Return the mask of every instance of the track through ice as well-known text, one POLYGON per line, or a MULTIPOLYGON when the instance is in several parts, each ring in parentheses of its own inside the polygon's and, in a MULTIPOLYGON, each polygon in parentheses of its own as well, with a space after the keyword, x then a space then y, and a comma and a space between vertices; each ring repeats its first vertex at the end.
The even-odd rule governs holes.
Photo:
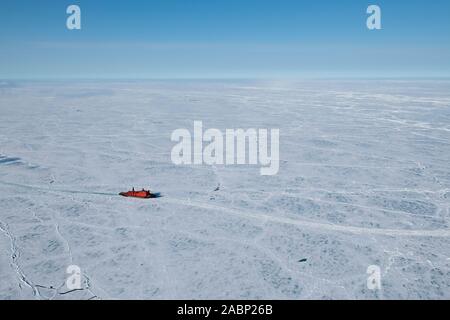
MULTIPOLYGON (((364 235, 404 236, 409 237, 450 237, 450 229, 432 230, 412 230, 390 229, 379 229, 340 225, 332 224, 321 222, 272 216, 253 212, 244 212, 239 210, 231 209, 203 202, 193 201, 190 199, 182 199, 170 197, 165 197, 158 200, 163 203, 169 203, 224 212, 230 214, 259 220, 268 221, 305 228, 341 232, 364 235)), ((75 190, 57 189, 48 189, 37 186, 30 186, 19 184, 0 181, 0 184, 53 193, 86 194, 104 196, 118 196, 113 193, 87 192, 75 190)))

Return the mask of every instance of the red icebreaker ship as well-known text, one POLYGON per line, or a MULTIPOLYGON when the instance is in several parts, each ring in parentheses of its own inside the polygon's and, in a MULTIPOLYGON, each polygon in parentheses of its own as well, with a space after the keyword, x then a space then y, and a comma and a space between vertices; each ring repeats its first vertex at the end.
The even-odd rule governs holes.
POLYGON ((132 190, 127 192, 122 192, 118 194, 124 197, 144 198, 142 199, 154 198, 154 195, 148 190, 142 189, 142 191, 135 191, 134 188, 132 190))

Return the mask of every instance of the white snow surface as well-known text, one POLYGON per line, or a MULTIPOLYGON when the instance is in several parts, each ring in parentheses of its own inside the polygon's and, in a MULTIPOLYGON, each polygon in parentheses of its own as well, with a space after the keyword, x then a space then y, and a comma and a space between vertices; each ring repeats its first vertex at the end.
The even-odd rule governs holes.
POLYGON ((0 299, 420 299, 450 299, 450 81, 343 81, 161 81, 2 82, 0 89, 0 299), (192 130, 195 119, 203 122, 205 128, 280 128, 280 173, 275 176, 260 176, 258 166, 175 166, 170 159, 172 131, 179 128, 192 130), (162 194, 162 198, 146 200, 124 198, 116 195, 131 188, 145 187, 162 194), (82 272, 82 290, 71 291, 65 286, 68 265, 78 265, 82 272), (381 269, 381 290, 368 290, 366 268, 377 264, 381 269))

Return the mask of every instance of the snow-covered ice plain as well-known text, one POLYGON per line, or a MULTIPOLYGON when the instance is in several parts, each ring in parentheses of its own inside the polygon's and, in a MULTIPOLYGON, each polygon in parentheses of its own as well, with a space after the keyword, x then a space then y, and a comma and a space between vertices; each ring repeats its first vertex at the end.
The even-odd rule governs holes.
POLYGON ((306 81, 302 82, 202 81, 85 82, 1 82, 0 87, 0 299, 192 299, 238 298, 243 299, 417 299, 450 299, 450 81, 306 81), (206 128, 280 128, 280 173, 275 176, 260 176, 258 166, 175 166, 170 159, 172 131, 179 128, 192 129, 194 120, 202 120, 206 128), (164 196, 158 199, 140 200, 120 197, 115 194, 133 188, 149 187, 164 196), (65 285, 68 265, 78 265, 82 270, 83 290, 71 291, 65 285), (371 264, 381 267, 381 290, 368 290, 366 270, 371 264))

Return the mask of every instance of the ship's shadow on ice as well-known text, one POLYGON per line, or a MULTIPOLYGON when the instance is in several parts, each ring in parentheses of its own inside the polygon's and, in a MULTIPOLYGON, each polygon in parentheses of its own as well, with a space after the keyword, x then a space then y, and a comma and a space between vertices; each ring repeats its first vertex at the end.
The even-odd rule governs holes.
POLYGON ((151 199, 152 198, 160 198, 164 196, 159 192, 155 193, 152 193, 151 199))

